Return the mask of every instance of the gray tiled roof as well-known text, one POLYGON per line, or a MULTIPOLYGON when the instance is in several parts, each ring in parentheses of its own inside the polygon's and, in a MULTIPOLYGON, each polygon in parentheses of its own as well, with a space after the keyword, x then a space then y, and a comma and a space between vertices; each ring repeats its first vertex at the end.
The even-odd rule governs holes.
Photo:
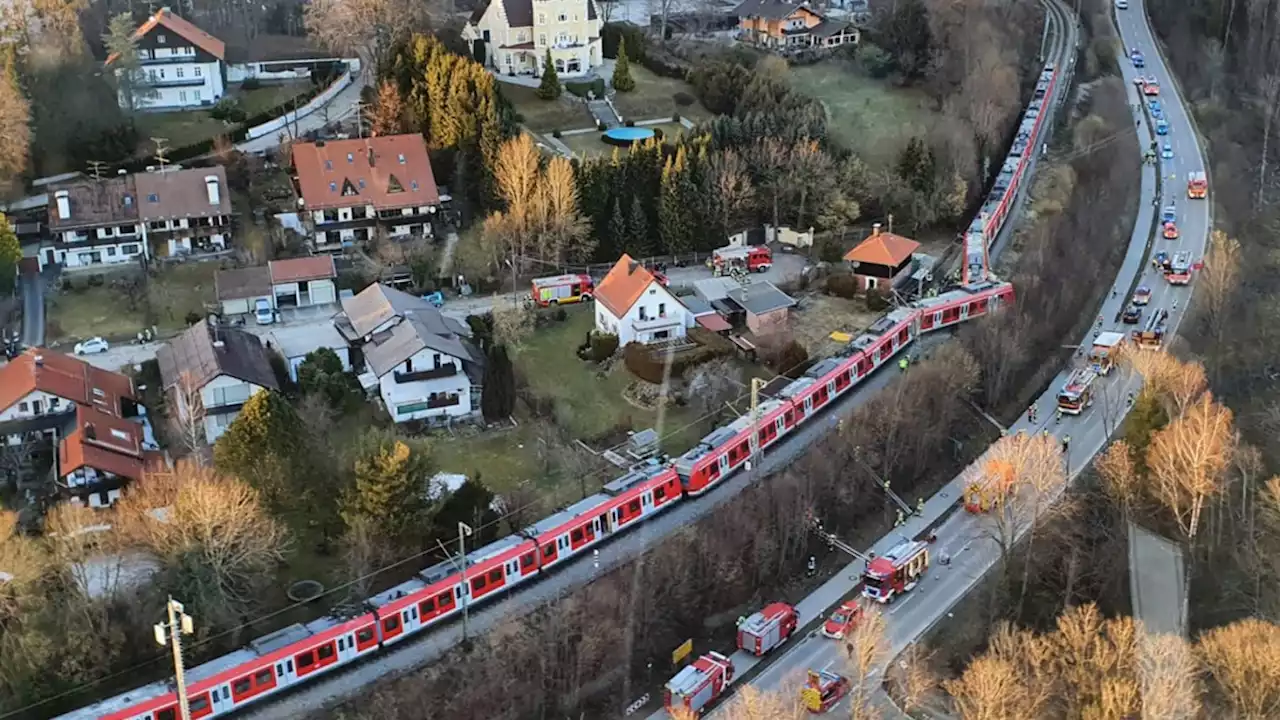
MULTIPOLYGON (((342 308, 352 328, 358 336, 366 336, 392 318, 416 311, 430 311, 437 315, 441 314, 426 301, 418 297, 381 284, 372 284, 353 297, 342 299, 342 308)), ((469 330, 465 325, 449 318, 443 319, 452 323, 452 328, 459 334, 469 335, 469 330)))
POLYGON ((732 290, 728 293, 728 297, 742 307, 748 312, 756 315, 794 306, 797 302, 768 282, 753 282, 743 287, 732 290))
POLYGON ((457 331, 456 322, 444 317, 433 307, 428 311, 414 310, 407 313, 402 320, 389 330, 377 334, 364 348, 365 361, 379 378, 386 374, 421 350, 428 349, 459 359, 465 365, 482 363, 479 354, 457 331))

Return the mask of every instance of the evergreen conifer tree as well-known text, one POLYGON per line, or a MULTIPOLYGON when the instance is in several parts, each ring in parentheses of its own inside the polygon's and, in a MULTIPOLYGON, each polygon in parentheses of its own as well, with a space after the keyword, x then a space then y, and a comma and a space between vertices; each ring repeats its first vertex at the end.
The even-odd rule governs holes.
POLYGON ((536 92, 537 96, 542 99, 548 101, 558 99, 562 93, 562 89, 551 56, 549 49, 545 53, 544 65, 541 78, 541 83, 536 92))
POLYGON ((633 91, 636 87, 636 83, 630 72, 629 65, 629 59, 626 52, 625 43, 625 39, 620 39, 614 72, 612 76, 612 86, 616 91, 625 93, 633 91))

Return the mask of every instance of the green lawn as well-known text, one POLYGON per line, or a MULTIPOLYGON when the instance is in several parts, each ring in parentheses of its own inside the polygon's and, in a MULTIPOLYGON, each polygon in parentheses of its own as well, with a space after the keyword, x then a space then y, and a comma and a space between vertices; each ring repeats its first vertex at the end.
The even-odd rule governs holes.
POLYGON ((790 68, 791 78, 796 89, 822 101, 828 112, 830 134, 839 142, 862 156, 870 164, 882 164, 892 162, 910 137, 925 134, 937 117, 930 100, 924 93, 917 90, 895 88, 883 82, 869 78, 848 62, 833 60, 810 66, 790 68))
POLYGON ((674 97, 676 93, 683 93, 695 99, 697 97, 691 85, 681 80, 659 76, 634 63, 629 66, 637 87, 630 93, 615 93, 614 104, 624 120, 651 120, 661 118, 669 118, 677 113, 695 122, 709 118, 710 114, 696 99, 692 105, 681 106, 676 103, 674 97))
MULTIPOLYGON (((231 134, 239 125, 225 123, 210 116, 208 110, 193 110, 181 112, 162 112, 141 114, 138 119, 140 140, 147 153, 152 147, 151 138, 165 138, 170 149, 193 144, 223 134, 231 134)), ((236 99, 246 115, 250 117, 275 107, 307 92, 310 87, 309 79, 276 84, 265 84, 252 90, 243 91, 236 88, 230 89, 230 95, 236 99)))
MULTIPOLYGON (((602 133, 596 132, 564 136, 560 140, 579 157, 584 159, 598 155, 611 154, 616 146, 607 144, 601 139, 602 133)), ((656 125, 646 126, 661 130, 666 141, 673 142, 686 130, 681 124, 668 122, 656 125)))
POLYGON ((150 278, 143 293, 132 298, 115 284, 120 273, 106 274, 102 285, 86 286, 84 277, 71 278, 72 287, 48 296, 48 334, 51 341, 74 342, 87 337, 98 336, 117 339, 132 336, 150 324, 155 324, 162 333, 175 331, 186 327, 186 314, 193 312, 204 315, 206 303, 215 301, 214 275, 220 264, 216 262, 191 262, 162 268, 157 276, 150 278))
POLYGON ((594 122, 585 104, 566 92, 557 100, 547 101, 537 97, 535 88, 498 81, 497 86, 502 94, 510 101, 522 118, 522 123, 532 131, 542 133, 550 133, 556 130, 571 130, 595 126, 594 122))

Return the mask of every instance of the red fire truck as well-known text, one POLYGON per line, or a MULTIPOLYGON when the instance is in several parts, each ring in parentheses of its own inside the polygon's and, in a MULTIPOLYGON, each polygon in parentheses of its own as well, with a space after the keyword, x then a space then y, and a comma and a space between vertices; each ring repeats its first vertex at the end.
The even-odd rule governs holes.
POLYGON ((797 627, 797 615, 794 607, 785 603, 778 602, 767 605, 760 611, 749 616, 738 625, 737 644, 738 648, 757 656, 762 656, 787 640, 797 627))
POLYGON ((583 274, 567 274, 551 277, 547 277, 534 279, 532 285, 532 297, 535 303, 543 308, 555 304, 568 304, 591 300, 594 292, 594 284, 590 276, 583 274))
POLYGON ((1192 272, 1191 252, 1187 251, 1181 251, 1174 254, 1170 264, 1170 268, 1165 276, 1168 282, 1172 285, 1185 285, 1190 283, 1192 272))
POLYGON ((733 678, 734 668, 732 661, 727 657, 714 651, 701 656, 674 676, 664 687, 664 704, 669 713, 674 715, 677 709, 684 709, 699 714, 705 706, 719 697, 733 678))
POLYGON ((1083 410, 1092 404, 1091 391, 1092 384, 1097 377, 1097 373, 1090 368, 1081 368, 1074 370, 1057 396, 1057 405, 1059 411, 1066 414, 1077 415, 1081 414, 1083 410))
POLYGON ((830 710, 844 698, 850 689, 851 685, 848 679, 840 675, 825 669, 817 671, 810 669, 808 673, 807 683, 801 692, 802 703, 808 711, 815 714, 824 713, 830 710))
POLYGON ((896 546, 884 555, 871 560, 863 576, 864 587, 863 592, 865 596, 882 604, 890 603, 898 595, 909 591, 915 587, 929 565, 929 557, 927 543, 923 541, 909 541, 896 546))
POLYGON ((1192 199, 1204 199, 1207 194, 1207 177, 1205 172, 1193 172, 1188 174, 1188 197, 1192 199))
POLYGON ((765 272, 772 267, 772 251, 766 246, 752 246, 748 247, 732 246, 726 246, 713 251, 711 262, 714 275, 718 276, 731 273, 735 268, 751 272, 765 272))
POLYGON ((1157 309, 1148 319, 1144 329, 1133 331, 1132 335, 1135 344, 1139 349, 1160 350, 1162 345, 1165 321, 1168 315, 1168 311, 1163 309, 1157 309))

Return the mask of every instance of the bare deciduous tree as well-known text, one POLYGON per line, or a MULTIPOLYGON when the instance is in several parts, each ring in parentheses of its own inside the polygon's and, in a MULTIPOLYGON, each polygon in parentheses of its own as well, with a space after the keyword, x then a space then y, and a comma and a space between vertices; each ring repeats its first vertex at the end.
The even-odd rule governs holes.
POLYGON ((203 466, 206 461, 204 455, 207 446, 205 421, 206 414, 203 402, 202 389, 188 371, 180 374, 177 385, 173 388, 174 398, 177 405, 176 412, 171 413, 171 422, 179 444, 194 462, 203 466))
POLYGON ((869 720, 878 717, 878 710, 873 702, 874 691, 879 685, 878 677, 888 657, 889 648, 884 617, 877 608, 871 607, 865 611, 862 619, 846 637, 843 648, 850 688, 848 695, 851 720, 869 720))
POLYGON ((1205 501, 1223 489, 1235 442, 1231 411, 1214 401, 1211 394, 1206 393, 1181 416, 1153 435, 1148 454, 1148 466, 1151 471, 1154 495, 1172 512, 1181 529, 1190 537, 1195 537, 1205 501))
POLYGON ((1199 668, 1191 648, 1183 638, 1172 635, 1155 635, 1145 634, 1138 641, 1138 674, 1141 690, 1142 720, 1193 720, 1200 716, 1201 701, 1200 696, 1199 668))
POLYGON ((304 21, 309 35, 325 46, 337 52, 355 55, 376 75, 384 66, 392 49, 415 30, 424 28, 427 23, 428 5, 410 0, 313 0, 304 6, 304 21))
POLYGON ((1223 697, 1225 705, 1238 717, 1250 720, 1259 720, 1280 716, 1280 627, 1260 619, 1248 618, 1229 625, 1213 629, 1201 636, 1198 643, 1197 653, 1212 680, 1211 687, 1223 697))

